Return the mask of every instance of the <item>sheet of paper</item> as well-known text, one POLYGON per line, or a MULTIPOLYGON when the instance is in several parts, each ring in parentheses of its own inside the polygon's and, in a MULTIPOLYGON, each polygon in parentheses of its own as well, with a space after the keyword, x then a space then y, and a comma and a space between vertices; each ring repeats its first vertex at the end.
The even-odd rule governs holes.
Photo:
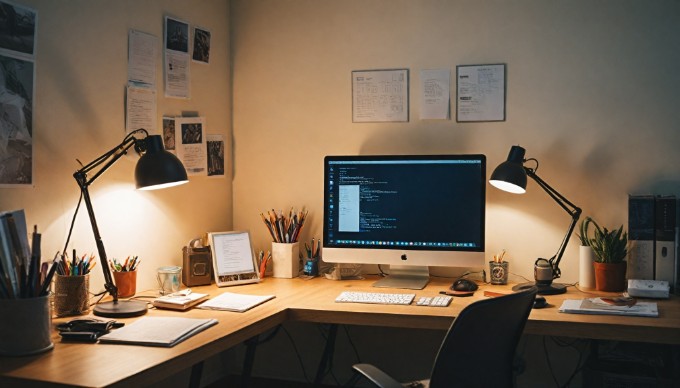
POLYGON ((149 85, 155 87, 156 81, 156 58, 158 39, 153 35, 136 30, 130 29, 128 39, 128 81, 137 84, 149 85))
POLYGON ((457 67, 457 121, 461 122, 468 121, 501 121, 505 120, 505 65, 500 64, 498 65, 460 66, 457 67))
POLYGON ((180 20, 167 17, 165 19, 164 51, 165 69, 164 73, 165 77, 165 97, 186 98, 190 98, 190 67, 189 44, 189 24, 180 20))
POLYGON ((244 233, 235 233, 215 234, 212 241, 217 265, 214 270, 220 275, 250 272, 254 271, 254 266, 251 246, 248 234, 244 233))
POLYGON ((394 70, 356 71, 352 71, 353 113, 353 122, 408 122, 409 117, 408 82, 408 70, 404 69, 394 70))
POLYGON ((193 176, 207 176, 207 156, 205 120, 201 117, 183 117, 175 119, 175 148, 177 155, 184 165, 188 175, 193 176))
POLYGON ((156 132, 156 112, 157 108, 156 97, 156 93, 155 89, 145 88, 140 87, 128 86, 126 96, 126 129, 127 133, 142 128, 146 129, 150 134, 156 132))
POLYGON ((275 297, 274 295, 250 295, 226 292, 201 304, 198 307, 202 309, 222 310, 229 311, 236 311, 241 312, 246 311, 275 297))
POLYGON ((420 119, 450 119, 450 69, 434 69, 432 70, 421 70, 420 74, 421 86, 421 96, 420 119))

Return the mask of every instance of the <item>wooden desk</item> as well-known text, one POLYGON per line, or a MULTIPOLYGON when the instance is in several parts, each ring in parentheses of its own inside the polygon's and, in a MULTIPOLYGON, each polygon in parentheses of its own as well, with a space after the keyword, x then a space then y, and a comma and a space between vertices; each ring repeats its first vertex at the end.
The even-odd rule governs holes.
MULTIPOLYGON (((333 303, 335 298, 342 290, 357 290, 378 291, 370 286, 375 278, 358 281, 332 281, 320 278, 310 280, 266 278, 261 284, 239 286, 220 289, 214 286, 194 287, 194 291, 216 295, 224 291, 263 295, 276 294, 276 298, 245 313, 222 312, 194 309, 185 313, 166 310, 150 310, 148 315, 157 316, 214 317, 220 323, 171 348, 160 348, 124 345, 62 343, 56 331, 53 335, 54 349, 44 354, 28 357, 0 357, 0 386, 5 387, 75 385, 91 387, 141 386, 150 384, 200 362, 286 321, 296 321, 410 328, 425 328, 446 330, 463 307, 472 302, 484 298, 482 291, 511 292, 508 286, 483 286, 471 297, 456 297, 448 308, 333 303)), ((532 311, 524 333, 533 334, 680 345, 680 297, 658 301, 660 318, 651 318, 561 314, 556 311, 564 298, 581 298, 593 296, 570 287, 566 295, 547 296, 550 307, 532 311)), ((415 292, 417 296, 434 296, 451 284, 452 279, 433 279, 426 289, 415 292)), ((55 324, 69 319, 54 319, 55 324)), ((130 323, 136 318, 122 319, 130 323)), ((384 289, 387 293, 401 291, 384 289)))

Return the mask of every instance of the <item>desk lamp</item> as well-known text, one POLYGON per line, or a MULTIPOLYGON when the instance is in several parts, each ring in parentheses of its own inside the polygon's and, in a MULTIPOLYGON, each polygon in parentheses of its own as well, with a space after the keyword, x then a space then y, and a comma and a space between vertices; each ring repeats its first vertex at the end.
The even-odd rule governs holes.
POLYGON ((535 261, 534 268, 535 283, 525 283, 514 286, 512 290, 517 291, 534 286, 538 287, 538 294, 547 295, 566 293, 566 285, 552 282, 561 276, 559 264, 575 226, 582 211, 535 174, 538 168, 538 161, 532 158, 524 160, 525 149, 519 146, 512 146, 506 161, 500 164, 493 172, 488 183, 500 189, 511 193, 520 194, 525 193, 527 184, 527 176, 533 179, 537 184, 571 216, 572 220, 566 234, 555 256, 549 259, 540 258, 535 261), (523 165, 531 160, 536 163, 535 169, 523 165))
POLYGON ((160 135, 149 135, 145 129, 138 129, 128 134, 121 143, 77 171, 73 175, 79 186, 86 205, 95 239, 104 277, 106 291, 113 297, 112 301, 97 304, 93 310, 95 315, 107 317, 132 317, 145 314, 147 310, 147 303, 135 301, 118 301, 118 291, 113 281, 105 249, 98 229, 88 188, 95 180, 133 147, 141 156, 136 165, 135 170, 136 189, 149 190, 174 186, 188 182, 186 171, 180 160, 174 155, 164 149, 160 135), (87 174, 99 167, 89 179, 87 174), (134 137, 142 134, 145 136, 140 139, 134 137))

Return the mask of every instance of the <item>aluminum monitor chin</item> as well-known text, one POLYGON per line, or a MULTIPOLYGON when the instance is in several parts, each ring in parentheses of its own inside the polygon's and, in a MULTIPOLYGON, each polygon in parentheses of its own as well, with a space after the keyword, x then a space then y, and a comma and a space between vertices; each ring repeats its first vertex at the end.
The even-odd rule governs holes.
POLYGON ((419 289, 424 287, 429 277, 428 266, 463 267, 484 267, 486 161, 485 155, 355 155, 351 156, 327 156, 324 160, 324 200, 323 261, 337 263, 390 264, 390 275, 375 286, 419 289))

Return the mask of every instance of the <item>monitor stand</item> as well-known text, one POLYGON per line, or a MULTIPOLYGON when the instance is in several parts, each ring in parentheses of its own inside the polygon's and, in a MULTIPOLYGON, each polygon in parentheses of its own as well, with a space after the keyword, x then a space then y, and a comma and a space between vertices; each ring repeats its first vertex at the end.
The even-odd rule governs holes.
POLYGON ((373 283, 373 287, 410 289, 419 290, 425 288, 425 287, 429 281, 429 267, 425 266, 390 265, 390 274, 387 276, 373 283))

